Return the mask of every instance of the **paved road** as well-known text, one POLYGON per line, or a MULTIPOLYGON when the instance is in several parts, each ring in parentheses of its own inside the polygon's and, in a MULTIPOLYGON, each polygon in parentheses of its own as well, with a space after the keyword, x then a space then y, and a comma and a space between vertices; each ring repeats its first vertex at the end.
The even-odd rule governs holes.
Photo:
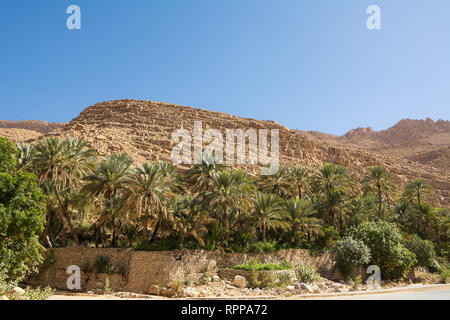
POLYGON ((321 298, 327 300, 450 300, 450 287, 445 289, 440 289, 419 291, 415 291, 397 292, 377 294, 361 295, 349 296, 331 297, 327 297, 321 298))

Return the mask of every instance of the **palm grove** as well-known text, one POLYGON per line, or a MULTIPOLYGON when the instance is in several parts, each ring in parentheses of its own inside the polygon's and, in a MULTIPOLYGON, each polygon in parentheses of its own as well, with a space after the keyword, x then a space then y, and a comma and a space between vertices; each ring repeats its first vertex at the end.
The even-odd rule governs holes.
POLYGON ((234 169, 221 164, 203 162, 180 174, 170 162, 156 162, 133 165, 133 159, 125 154, 112 154, 101 160, 81 139, 48 137, 33 144, 13 144, 5 139, 0 139, 2 155, 0 169, 0 243, 2 248, 0 261, 9 264, 28 255, 23 253, 32 250, 35 261, 25 261, 25 265, 35 266, 43 260, 37 257, 44 247, 58 247, 72 245, 86 245, 100 247, 133 247, 138 250, 167 250, 183 248, 197 248, 238 252, 262 252, 285 248, 307 248, 313 253, 322 250, 335 250, 341 271, 351 276, 354 269, 376 263, 392 277, 402 277, 413 266, 420 265, 439 270, 446 266, 448 259, 449 209, 435 208, 425 200, 432 191, 429 185, 418 179, 411 180, 403 190, 397 190, 393 182, 395 177, 382 167, 376 166, 370 169, 361 181, 357 181, 345 167, 328 163, 314 172, 300 166, 289 168, 282 167, 274 176, 254 176, 241 169, 234 169), (25 180, 26 187, 10 180, 25 180), (26 234, 20 238, 14 234, 26 234))

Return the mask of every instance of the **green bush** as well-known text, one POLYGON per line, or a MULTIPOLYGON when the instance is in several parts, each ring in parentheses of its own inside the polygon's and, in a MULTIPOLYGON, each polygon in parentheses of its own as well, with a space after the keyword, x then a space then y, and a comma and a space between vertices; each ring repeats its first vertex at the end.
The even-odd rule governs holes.
POLYGON ((370 263, 380 267, 382 274, 382 278, 401 278, 405 277, 411 268, 417 261, 414 253, 408 250, 402 243, 402 236, 399 229, 395 224, 384 221, 373 222, 369 220, 351 228, 349 234, 353 239, 362 241, 370 249, 371 257, 370 263))
POLYGON ((440 276, 441 278, 441 283, 445 284, 448 283, 448 279, 450 278, 450 269, 448 267, 444 266, 441 270, 440 276))
POLYGON ((336 252, 337 268, 344 276, 349 277, 354 277, 354 271, 358 268, 360 268, 366 265, 370 262, 371 256, 370 249, 365 245, 363 241, 354 239, 348 236, 343 239, 337 243, 336 252))
POLYGON ((288 270, 293 268, 289 262, 284 262, 283 264, 279 264, 265 263, 267 264, 259 263, 254 261, 250 261, 248 264, 236 265, 227 267, 230 269, 240 270, 253 271, 255 270, 260 271, 264 270, 268 271, 281 270, 288 270))
POLYGON ((314 266, 306 265, 299 265, 296 271, 296 274, 297 278, 300 282, 307 283, 312 283, 320 279, 320 275, 317 272, 314 266))
MULTIPOLYGON (((429 268, 431 270, 436 268, 438 264, 437 264, 435 251, 433 243, 431 241, 422 239, 417 235, 413 235, 405 242, 405 246, 412 252, 416 255, 417 260, 417 264, 420 266, 429 268)), ((436 269, 432 271, 437 271, 436 269)))
POLYGON ((262 253, 273 252, 277 250, 277 245, 276 241, 268 241, 264 242, 257 242, 250 245, 248 251, 254 253, 262 253))
POLYGON ((8 271, 8 275, 11 280, 18 279, 25 276, 30 273, 37 270, 38 265, 44 261, 42 254, 45 250, 39 242, 39 236, 44 229, 45 221, 46 200, 41 189, 38 187, 36 175, 21 171, 17 171, 15 157, 17 150, 14 144, 3 138, 0 138, 0 261, 8 271))

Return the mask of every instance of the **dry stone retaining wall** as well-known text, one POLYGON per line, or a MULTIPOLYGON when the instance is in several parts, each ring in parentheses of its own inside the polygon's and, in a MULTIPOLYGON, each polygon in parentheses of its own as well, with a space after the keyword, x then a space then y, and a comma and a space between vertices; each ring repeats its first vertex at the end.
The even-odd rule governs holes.
POLYGON ((26 282, 33 285, 48 285, 60 289, 67 289, 67 280, 70 275, 66 273, 67 267, 71 265, 79 266, 81 270, 81 290, 104 289, 106 277, 112 290, 147 293, 151 285, 171 286, 181 281, 197 281, 206 275, 210 277, 217 275, 220 269, 224 269, 229 266, 248 263, 252 260, 257 260, 262 263, 282 263, 288 261, 294 268, 300 264, 314 265, 319 273, 323 276, 334 280, 339 275, 335 272, 333 257, 330 252, 325 252, 316 257, 310 256, 308 250, 296 249, 281 250, 273 253, 257 254, 232 253, 214 252, 202 250, 154 251, 135 251, 131 249, 104 249, 72 247, 68 248, 49 249, 54 253, 55 262, 48 266, 43 267, 39 273, 29 278, 26 282), (113 264, 126 267, 126 274, 97 274, 93 272, 84 272, 83 265, 92 265, 98 256, 108 257, 113 264))

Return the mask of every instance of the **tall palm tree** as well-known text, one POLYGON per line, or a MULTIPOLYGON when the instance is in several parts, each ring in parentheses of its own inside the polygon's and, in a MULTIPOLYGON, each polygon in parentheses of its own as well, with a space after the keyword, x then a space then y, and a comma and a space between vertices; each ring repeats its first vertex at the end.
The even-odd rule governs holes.
POLYGON ((292 183, 291 176, 288 169, 284 167, 280 167, 277 173, 270 175, 264 175, 259 177, 258 185, 261 192, 265 193, 274 194, 282 198, 288 198, 294 194, 293 184, 292 183))
POLYGON ((312 204, 308 201, 304 199, 300 199, 297 195, 295 198, 291 198, 282 202, 282 212, 284 212, 289 222, 291 231, 295 234, 296 233, 306 233, 309 242, 311 242, 311 237, 323 234, 323 228, 321 222, 321 220, 315 217, 317 211, 312 204))
POLYGON ((301 166, 297 166, 293 168, 292 168, 290 173, 291 175, 293 184, 297 187, 298 191, 298 195, 301 200, 303 197, 303 193, 305 192, 309 192, 309 184, 311 180, 311 178, 309 170, 301 166))
POLYGON ((49 137, 41 140, 36 143, 33 148, 31 162, 38 176, 40 185, 45 184, 47 180, 51 181, 56 198, 58 201, 62 215, 62 221, 66 221, 68 225, 74 241, 78 244, 78 238, 74 229, 70 212, 69 211, 70 198, 72 189, 82 177, 86 173, 93 168, 95 152, 87 147, 86 143, 79 139, 75 139, 70 137, 63 139, 53 137, 49 137))
POLYGON ((330 163, 326 163, 319 169, 319 173, 312 177, 312 184, 313 190, 316 194, 320 194, 332 191, 338 189, 344 191, 348 191, 351 185, 351 180, 347 168, 343 166, 339 165, 335 165, 330 163))
POLYGON ((173 174, 175 171, 175 167, 168 163, 162 162, 146 163, 134 168, 132 175, 127 180, 127 189, 128 187, 127 197, 129 202, 136 210, 139 216, 143 216, 143 233, 145 238, 151 241, 155 239, 162 220, 167 219, 167 208, 165 199, 169 197, 175 180, 173 174), (155 217, 156 224, 150 239, 148 225, 151 217, 155 217))
POLYGON ((213 175, 211 184, 212 190, 205 194, 205 200, 208 201, 210 206, 222 212, 222 219, 226 241, 228 239, 229 229, 229 209, 233 207, 244 207, 249 195, 252 190, 251 185, 247 181, 247 174, 242 170, 223 170, 213 175))
POLYGON ((85 184, 82 190, 96 196, 100 196, 105 199, 104 208, 101 216, 97 220, 94 225, 95 229, 95 234, 97 245, 99 241, 100 229, 107 220, 113 218, 117 214, 120 207, 117 203, 123 199, 120 194, 126 184, 126 179, 129 175, 131 166, 133 163, 133 159, 125 153, 109 155, 106 159, 100 162, 95 170, 84 178, 85 184))
POLYGON ((227 169, 227 166, 222 164, 217 163, 211 160, 206 159, 202 161, 202 164, 194 164, 190 169, 186 171, 184 176, 184 180, 187 184, 190 190, 194 193, 198 193, 207 191, 212 189, 212 184, 213 176, 217 173, 226 169, 227 169))
POLYGON ((192 237, 203 247, 205 243, 201 235, 207 232, 206 224, 209 222, 209 219, 200 208, 198 201, 190 195, 180 196, 174 207, 173 218, 173 226, 175 231, 178 235, 178 241, 181 248, 183 247, 184 241, 187 237, 192 237))
POLYGON ((285 221, 285 217, 281 210, 279 198, 274 194, 266 194, 259 192, 253 197, 253 209, 252 216, 253 224, 256 229, 261 231, 261 238, 264 243, 266 240, 266 231, 270 230, 274 230, 279 228, 283 230, 287 229, 290 225, 285 221))
POLYGON ((387 201, 391 193, 395 190, 395 186, 392 182, 394 178, 384 167, 377 165, 370 169, 368 174, 363 178, 364 189, 364 194, 371 194, 375 192, 378 198, 378 216, 381 220, 383 212, 383 201, 387 201))
POLYGON ((416 199, 418 204, 421 205, 423 197, 426 195, 430 194, 432 192, 432 188, 421 179, 413 179, 406 185, 404 191, 403 195, 407 200, 412 201, 413 201, 414 197, 416 199))

